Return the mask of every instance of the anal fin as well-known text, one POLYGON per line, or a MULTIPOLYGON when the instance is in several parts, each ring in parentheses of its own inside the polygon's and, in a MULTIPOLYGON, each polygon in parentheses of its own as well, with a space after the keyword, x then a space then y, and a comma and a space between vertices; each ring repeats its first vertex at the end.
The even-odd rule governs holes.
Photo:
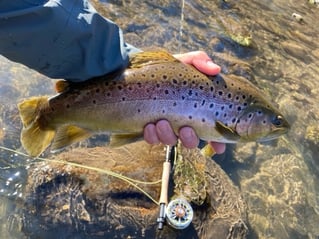
POLYGON ((85 129, 72 125, 65 125, 67 126, 62 126, 57 130, 56 135, 53 142, 51 146, 51 150, 57 150, 63 148, 72 144, 88 138, 92 136, 91 132, 85 129))

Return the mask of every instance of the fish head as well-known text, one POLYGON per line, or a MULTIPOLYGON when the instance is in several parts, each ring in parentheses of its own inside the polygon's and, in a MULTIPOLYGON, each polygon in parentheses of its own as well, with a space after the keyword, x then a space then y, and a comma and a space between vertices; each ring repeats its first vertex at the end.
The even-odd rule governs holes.
POLYGON ((237 121, 235 128, 236 133, 239 135, 242 141, 254 141, 261 142, 271 140, 277 138, 285 133, 289 130, 290 126, 288 122, 281 113, 271 106, 267 105, 259 104, 253 104, 247 107, 237 121))

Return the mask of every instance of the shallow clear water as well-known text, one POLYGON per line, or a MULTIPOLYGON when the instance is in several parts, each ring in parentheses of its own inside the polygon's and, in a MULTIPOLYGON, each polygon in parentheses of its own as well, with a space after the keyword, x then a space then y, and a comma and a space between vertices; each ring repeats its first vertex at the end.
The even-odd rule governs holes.
MULTIPOLYGON (((120 25, 125 34, 126 41, 140 48, 163 47, 172 52, 186 52, 196 50, 204 50, 221 66, 224 73, 231 73, 245 76, 265 91, 268 96, 278 103, 280 110, 286 115, 292 126, 289 134, 275 142, 264 144, 229 145, 226 154, 214 158, 223 168, 240 188, 248 206, 248 215, 250 231, 249 238, 319 238, 319 187, 316 183, 319 179, 319 125, 319 53, 318 26, 319 8, 305 0, 245 1, 185 1, 184 20, 181 21, 182 1, 122 1, 103 1, 100 11, 120 25), (234 40, 240 36, 251 37, 252 41, 250 46, 242 46, 234 40), (304 20, 299 22, 291 16, 294 12, 300 14, 304 20)), ((53 81, 24 67, 8 61, 1 57, 0 70, 0 117, 0 145, 14 149, 20 149, 19 136, 20 124, 15 107, 17 100, 38 94, 53 94, 53 81)), ((28 158, 0 149, 0 216, 1 224, 0 233, 7 238, 25 237, 20 231, 23 219, 9 214, 16 209, 16 199, 23 199, 23 186, 26 178, 28 158)))

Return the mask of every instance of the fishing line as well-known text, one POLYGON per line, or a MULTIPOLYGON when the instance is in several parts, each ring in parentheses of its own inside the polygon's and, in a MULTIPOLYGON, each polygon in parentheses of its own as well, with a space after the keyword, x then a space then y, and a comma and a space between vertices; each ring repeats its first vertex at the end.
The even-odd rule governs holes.
POLYGON ((182 0, 181 3, 181 9, 180 24, 179 34, 178 49, 178 53, 181 53, 182 42, 183 32, 184 16, 185 0, 182 0))
MULTIPOLYGON (((159 180, 151 182, 147 182, 133 179, 120 174, 114 172, 110 170, 102 169, 83 165, 71 162, 62 161, 53 159, 48 159, 39 157, 35 158, 46 162, 48 161, 56 163, 63 164, 86 169, 91 170, 112 176, 126 182, 141 192, 157 205, 159 205, 159 202, 154 199, 153 197, 140 187, 136 184, 152 185, 159 184, 163 180, 159 180)), ((6 147, 0 145, 0 149, 2 149, 25 157, 29 157, 28 155, 6 147)))

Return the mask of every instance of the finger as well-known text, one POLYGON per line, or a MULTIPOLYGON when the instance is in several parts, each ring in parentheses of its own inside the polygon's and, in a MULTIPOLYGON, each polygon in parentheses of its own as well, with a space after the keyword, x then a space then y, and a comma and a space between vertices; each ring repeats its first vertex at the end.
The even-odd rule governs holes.
POLYGON ((182 143, 186 148, 191 148, 189 149, 195 148, 197 147, 199 143, 199 139, 196 134, 194 130, 190 127, 182 127, 179 132, 179 137, 182 143))
POLYGON ((224 143, 210 142, 209 142, 210 144, 214 149, 217 154, 222 154, 224 153, 226 149, 226 145, 224 143))
POLYGON ((200 71, 208 75, 215 75, 220 73, 220 66, 214 63, 211 59, 205 52, 201 51, 193 51, 195 52, 191 52, 183 54, 178 54, 174 55, 176 58, 183 62, 187 64, 190 64, 194 66, 200 71))
POLYGON ((162 143, 168 145, 175 145, 177 141, 177 138, 171 126, 167 120, 161 120, 157 122, 155 127, 156 127, 157 136, 162 143))
POLYGON ((215 75, 219 74, 221 70, 220 66, 219 66, 212 61, 211 60, 195 59, 194 58, 192 66, 193 64, 199 71, 208 75, 215 75))
POLYGON ((151 124, 147 124, 144 129, 144 139, 147 143, 152 144, 159 144, 160 142, 159 138, 157 136, 156 128, 154 124, 150 123, 151 124))

